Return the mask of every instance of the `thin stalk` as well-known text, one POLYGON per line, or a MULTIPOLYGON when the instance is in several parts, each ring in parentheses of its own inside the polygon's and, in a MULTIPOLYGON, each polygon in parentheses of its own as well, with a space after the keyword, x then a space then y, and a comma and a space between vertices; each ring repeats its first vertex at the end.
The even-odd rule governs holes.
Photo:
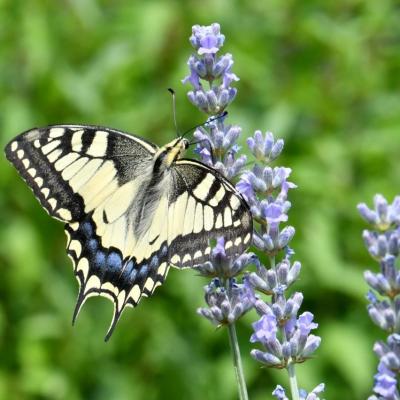
POLYGON ((238 386, 239 398, 241 400, 248 400, 248 396, 244 373, 241 358, 239 346, 237 338, 236 329, 234 323, 228 325, 228 329, 229 337, 233 358, 235 373, 237 381, 238 386))
MULTIPOLYGON (((237 337, 235 322, 227 325, 228 329, 229 338, 232 354, 236 378, 238 386, 239 398, 241 400, 248 400, 248 396, 246 383, 244 375, 243 367, 241 357, 239 345, 237 337)), ((223 282, 228 294, 228 297, 231 298, 231 290, 230 279, 223 279, 223 282)))
POLYGON ((289 376, 290 388, 291 392, 292 400, 300 400, 296 374, 295 371, 295 364, 291 362, 287 365, 287 369, 289 376))

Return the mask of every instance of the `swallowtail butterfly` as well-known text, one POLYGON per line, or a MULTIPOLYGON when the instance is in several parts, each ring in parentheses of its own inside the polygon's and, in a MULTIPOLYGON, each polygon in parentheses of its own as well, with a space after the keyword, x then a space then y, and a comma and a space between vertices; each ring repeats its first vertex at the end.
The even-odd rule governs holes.
POLYGON ((75 275, 80 285, 79 293, 74 315, 74 321, 87 297, 102 295, 114 302, 114 315, 105 340, 110 337, 121 314, 126 306, 136 306, 142 297, 152 295, 156 287, 163 283, 171 265, 179 268, 190 267, 207 261, 211 251, 210 240, 221 236, 225 238, 225 251, 231 255, 243 252, 250 244, 252 232, 252 220, 248 205, 230 182, 215 170, 195 160, 181 158, 189 143, 186 138, 180 137, 160 148, 145 139, 116 130, 97 126, 57 125, 32 129, 19 135, 6 146, 6 155, 32 190, 49 215, 64 222, 67 236, 67 252, 73 263, 75 275))

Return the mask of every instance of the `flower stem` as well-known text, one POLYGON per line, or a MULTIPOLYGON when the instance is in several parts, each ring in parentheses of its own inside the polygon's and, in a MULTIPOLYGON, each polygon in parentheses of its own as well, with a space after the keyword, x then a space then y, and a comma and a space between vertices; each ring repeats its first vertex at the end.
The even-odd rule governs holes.
POLYGON ((240 352, 236 331, 235 324, 228 324, 228 330, 230 342, 231 347, 232 351, 235 373, 238 385, 239 399, 242 400, 248 400, 248 396, 246 384, 243 369, 240 352))
POLYGON ((296 374, 295 371, 295 364, 291 362, 287 365, 287 369, 289 376, 290 387, 292 398, 292 400, 300 400, 296 374))

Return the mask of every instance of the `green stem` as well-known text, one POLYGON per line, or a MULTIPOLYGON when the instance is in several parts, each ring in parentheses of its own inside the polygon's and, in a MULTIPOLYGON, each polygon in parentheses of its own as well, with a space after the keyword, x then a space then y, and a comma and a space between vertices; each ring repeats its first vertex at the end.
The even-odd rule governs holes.
POLYGON ((287 369, 289 376, 290 388, 291 392, 292 400, 300 400, 296 374, 295 371, 295 364, 291 362, 287 365, 287 369))
POLYGON ((248 396, 244 373, 241 358, 239 346, 237 338, 236 330, 234 323, 228 325, 228 330, 230 343, 232 351, 235 373, 238 385, 239 399, 242 400, 248 400, 248 396))

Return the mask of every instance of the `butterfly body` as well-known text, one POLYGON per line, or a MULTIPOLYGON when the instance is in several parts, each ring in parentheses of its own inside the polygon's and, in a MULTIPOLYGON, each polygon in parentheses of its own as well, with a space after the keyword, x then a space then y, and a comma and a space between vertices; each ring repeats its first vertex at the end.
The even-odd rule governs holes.
POLYGON ((18 136, 6 146, 6 155, 33 191, 41 204, 50 215, 66 223, 67 252, 73 262, 75 275, 80 285, 80 290, 74 316, 74 320, 84 302, 89 296, 100 295, 111 298, 115 307, 114 316, 107 337, 111 334, 125 306, 136 306, 143 296, 150 296, 158 286, 164 282, 170 265, 180 268, 195 266, 208 260, 211 251, 210 239, 225 236, 227 254, 242 253, 251 242, 252 222, 248 206, 230 182, 213 169, 199 162, 182 157, 189 144, 185 138, 178 138, 161 148, 142 138, 108 128, 94 126, 58 125, 30 130, 18 136))

